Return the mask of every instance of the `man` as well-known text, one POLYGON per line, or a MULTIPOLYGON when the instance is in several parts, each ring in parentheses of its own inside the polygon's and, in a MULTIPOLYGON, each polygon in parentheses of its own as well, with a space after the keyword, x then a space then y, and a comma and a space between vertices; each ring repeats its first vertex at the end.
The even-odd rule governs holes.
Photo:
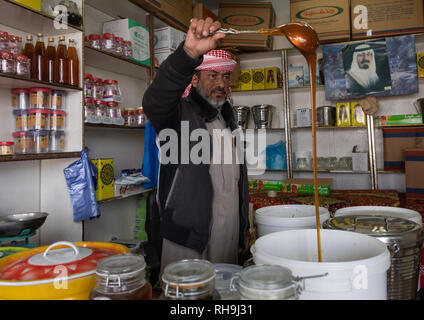
MULTIPOLYGON (((245 239, 248 226, 248 182, 246 165, 233 162, 229 164, 204 163, 196 164, 190 159, 188 164, 181 162, 182 153, 190 154, 196 142, 190 142, 190 148, 184 149, 179 145, 179 163, 161 164, 160 168, 158 192, 158 203, 161 217, 160 230, 163 239, 161 272, 169 263, 183 259, 206 259, 214 263, 237 263, 239 247, 245 248, 245 239)), ((153 82, 144 95, 143 106, 146 114, 158 134, 165 129, 173 129, 178 134, 180 145, 185 142, 181 141, 183 124, 188 122, 190 134, 197 129, 204 129, 209 139, 217 129, 223 130, 232 141, 231 131, 236 129, 232 108, 228 101, 230 90, 230 73, 235 70, 236 63, 226 51, 215 50, 218 40, 226 36, 221 33, 210 35, 220 27, 220 23, 209 18, 205 20, 192 19, 186 39, 168 59, 163 62, 153 82)), ((213 148, 212 153, 219 152, 213 148)))

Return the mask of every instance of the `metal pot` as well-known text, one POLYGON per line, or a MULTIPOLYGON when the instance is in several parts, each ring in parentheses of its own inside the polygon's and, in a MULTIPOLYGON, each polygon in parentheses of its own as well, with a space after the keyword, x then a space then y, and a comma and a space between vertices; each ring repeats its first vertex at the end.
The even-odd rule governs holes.
POLYGON ((234 115, 237 126, 240 129, 246 129, 249 121, 250 112, 250 108, 246 106, 233 106, 234 115))
POLYGON ((264 129, 271 128, 272 124, 273 111, 274 107, 274 106, 270 105, 263 104, 259 105, 256 105, 252 107, 252 111, 256 129, 264 129))
POLYGON ((336 124, 336 107, 332 106, 321 106, 316 109, 317 117, 317 126, 322 127, 335 126, 336 124))
POLYGON ((29 235, 33 233, 42 226, 46 219, 49 213, 41 212, 32 212, 30 213, 25 213, 13 214, 2 217, 0 217, 0 237, 9 237, 29 235))

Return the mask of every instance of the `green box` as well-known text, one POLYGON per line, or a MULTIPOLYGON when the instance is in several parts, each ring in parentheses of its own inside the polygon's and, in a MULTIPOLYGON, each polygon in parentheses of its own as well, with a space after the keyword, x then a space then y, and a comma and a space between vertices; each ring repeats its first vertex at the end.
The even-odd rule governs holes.
MULTIPOLYGON (((314 194, 314 184, 313 179, 288 179, 283 186, 283 192, 288 192, 302 194, 314 194)), ((330 195, 331 191, 330 192, 330 187, 332 183, 332 179, 318 179, 318 194, 321 195, 326 196, 330 195)))
POLYGON ((280 191, 282 190, 282 186, 285 182, 286 181, 274 180, 249 180, 249 189, 252 190, 275 190, 280 191))
POLYGON ((396 125, 420 124, 423 124, 423 115, 421 114, 405 114, 403 115, 393 115, 379 116, 375 117, 375 125, 381 126, 396 125))

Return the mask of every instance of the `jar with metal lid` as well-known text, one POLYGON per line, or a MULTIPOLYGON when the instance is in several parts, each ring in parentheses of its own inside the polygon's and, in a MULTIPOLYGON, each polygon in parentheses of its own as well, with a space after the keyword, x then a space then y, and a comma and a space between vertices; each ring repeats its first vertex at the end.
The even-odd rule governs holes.
POLYGON ((206 260, 194 259, 185 259, 170 264, 165 267, 161 280, 162 288, 162 294, 161 299, 170 300, 214 300, 219 299, 219 294, 214 289, 215 279, 216 275, 213 264, 206 260))
POLYGON ((104 89, 103 82, 101 78, 93 78, 93 88, 92 90, 94 99, 102 100, 103 98, 103 93, 104 89))
POLYGON ((129 59, 131 59, 133 57, 132 42, 130 41, 124 41, 123 52, 123 57, 129 59))
POLYGON ((124 117, 124 124, 125 126, 134 127, 136 123, 135 114, 135 109, 133 108, 125 108, 123 113, 124 117))
POLYGON ((136 111, 136 126, 140 127, 144 127, 146 123, 146 118, 144 112, 143 107, 138 107, 136 111))
POLYGON ((53 152, 63 152, 65 149, 65 132, 63 131, 50 131, 50 151, 53 152))
POLYGON ((66 93, 65 91, 57 90, 52 90, 51 95, 51 107, 49 107, 53 110, 63 110, 66 102, 65 97, 66 97, 66 93))
POLYGON ((28 78, 30 77, 30 63, 28 57, 27 57, 23 55, 17 55, 15 56, 16 64, 16 75, 28 78))
POLYGON ((412 221, 401 218, 359 215, 348 215, 328 219, 323 225, 323 229, 332 229, 350 231, 368 235, 378 239, 387 245, 391 255, 391 266, 387 274, 387 296, 388 300, 392 300, 415 299, 417 290, 422 246, 423 240, 423 233, 422 226, 412 221))
POLYGON ((12 155, 14 152, 14 142, 8 141, 0 141, 0 155, 12 155))
POLYGON ((50 110, 46 109, 30 109, 29 112, 29 130, 48 130, 50 125, 50 110))
POLYGON ((20 154, 31 153, 32 151, 32 140, 29 136, 29 133, 24 131, 20 131, 22 132, 15 132, 14 131, 13 136, 15 140, 15 153, 20 154))
POLYGON ((123 55, 124 47, 124 42, 125 40, 121 37, 116 37, 115 40, 116 47, 115 48, 115 54, 119 56, 121 56, 123 55))
POLYGON ((12 53, 5 51, 0 51, 0 67, 1 65, 0 71, 1 73, 14 75, 15 73, 16 75, 16 64, 14 56, 12 53))
POLYGON ((11 92, 12 96, 11 103, 13 108, 17 110, 26 110, 30 108, 29 99, 29 90, 27 89, 12 89, 11 92))
POLYGON ((96 108, 94 104, 93 98, 85 98, 84 105, 85 122, 94 123, 99 123, 99 121, 96 115, 96 108))
POLYGON ((102 50, 105 51, 116 54, 115 53, 116 47, 116 43, 114 34, 110 33, 105 33, 103 35, 101 47, 102 50))
POLYGON ((110 102, 121 102, 121 92, 117 80, 106 80, 104 81, 103 94, 103 101, 110 102))
POLYGON ((86 98, 93 97, 93 78, 92 74, 85 74, 84 81, 84 94, 86 98))
POLYGON ((65 129, 65 123, 66 117, 67 115, 65 111, 61 110, 51 110, 50 113, 50 130, 56 130, 60 131, 65 129))
POLYGON ((33 150, 31 150, 35 153, 46 153, 50 151, 50 135, 49 130, 33 130, 28 132, 29 137, 32 138, 32 142, 33 150))
POLYGON ((16 55, 20 54, 20 48, 18 44, 18 39, 19 37, 13 35, 9 35, 9 50, 12 54, 16 55))
POLYGON ((51 98, 52 90, 47 88, 31 88, 30 91, 30 108, 41 109, 50 109, 51 107, 51 98))
POLYGON ((117 102, 109 101, 105 103, 107 104, 106 105, 107 111, 106 112, 111 119, 117 119, 118 117, 118 104, 117 102))
POLYGON ((146 264, 143 256, 132 254, 125 254, 123 255, 118 255, 103 259, 97 264, 95 280, 97 284, 90 294, 90 300, 152 300, 152 288, 150 284, 146 279, 146 264))
POLYGON ((103 118, 106 117, 106 107, 104 101, 95 99, 97 100, 92 101, 94 102, 95 110, 96 110, 95 114, 99 119, 102 123, 103 122, 103 118))
POLYGON ((13 111, 13 114, 15 118, 15 131, 28 131, 30 128, 30 121, 29 110, 23 110, 19 109, 13 111))
POLYGON ((97 49, 100 50, 102 49, 101 36, 98 34, 90 34, 88 37, 88 44, 92 47, 97 49))
POLYGON ((0 31, 0 51, 10 51, 9 44, 9 35, 8 33, 4 31, 0 31))

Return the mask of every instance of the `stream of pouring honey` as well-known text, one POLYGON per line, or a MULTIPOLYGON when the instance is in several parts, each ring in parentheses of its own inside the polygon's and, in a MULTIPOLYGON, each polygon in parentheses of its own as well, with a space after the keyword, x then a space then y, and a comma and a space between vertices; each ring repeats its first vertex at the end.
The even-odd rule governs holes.
POLYGON ((317 231, 318 255, 319 262, 322 262, 321 240, 320 233, 319 199, 317 169, 317 157, 316 134, 316 72, 317 56, 316 51, 319 45, 319 41, 318 36, 314 29, 308 25, 300 22, 295 22, 271 29, 260 29, 259 33, 267 35, 280 36, 286 36, 293 46, 297 48, 306 59, 308 66, 310 78, 310 92, 312 108, 312 132, 313 156, 314 195, 317 231))

